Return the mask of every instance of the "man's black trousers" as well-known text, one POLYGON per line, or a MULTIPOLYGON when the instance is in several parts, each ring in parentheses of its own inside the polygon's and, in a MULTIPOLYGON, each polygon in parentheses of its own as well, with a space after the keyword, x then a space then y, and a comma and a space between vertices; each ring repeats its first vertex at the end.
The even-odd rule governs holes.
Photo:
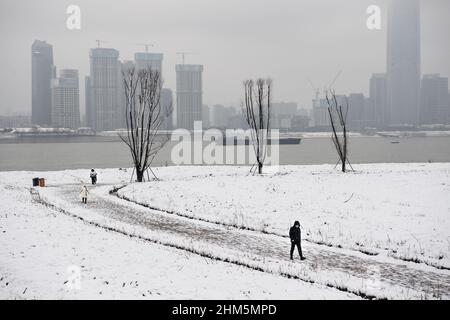
POLYGON ((301 243, 299 242, 295 242, 297 241, 293 242, 291 240, 291 244, 290 255, 291 259, 293 258, 293 254, 295 247, 296 246, 297 246, 299 255, 301 257, 303 257, 302 252, 301 243))

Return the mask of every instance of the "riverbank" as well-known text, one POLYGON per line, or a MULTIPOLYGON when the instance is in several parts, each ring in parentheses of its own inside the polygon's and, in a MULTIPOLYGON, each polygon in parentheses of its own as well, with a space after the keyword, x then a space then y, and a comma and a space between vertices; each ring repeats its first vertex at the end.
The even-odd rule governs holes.
MULTIPOLYGON (((0 132, 0 143, 27 142, 55 142, 69 140, 84 142, 97 140, 106 142, 121 141, 119 134, 123 134, 127 131, 121 130, 111 131, 99 132, 96 134, 45 134, 36 134, 30 133, 20 135, 10 131, 0 132)), ((402 138, 425 137, 450 137, 450 130, 435 130, 433 131, 419 130, 417 131, 375 131, 371 133, 357 132, 348 132, 349 138, 365 138, 369 137, 388 138, 402 138)), ((279 132, 279 138, 330 138, 331 132, 279 132)), ((163 131, 159 134, 164 138, 171 135, 171 131, 163 131)))

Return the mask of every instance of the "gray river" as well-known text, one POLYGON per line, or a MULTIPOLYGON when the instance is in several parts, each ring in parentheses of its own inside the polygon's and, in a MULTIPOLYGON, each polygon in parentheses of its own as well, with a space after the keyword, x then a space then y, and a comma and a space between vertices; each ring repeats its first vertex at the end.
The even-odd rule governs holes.
MULTIPOLYGON (((41 171, 83 168, 115 168, 131 166, 130 154, 125 144, 114 137, 73 137, 71 138, 27 138, 20 140, 0 140, 0 171, 31 170, 41 171)), ((394 139, 383 137, 356 137, 350 139, 350 163, 368 163, 445 162, 450 162, 450 137, 421 137, 399 138, 394 139)), ((279 156, 279 164, 336 164, 337 156, 330 138, 303 138, 300 144, 294 145, 280 145, 279 156)), ((173 165, 171 158, 172 149, 176 143, 169 141, 154 160, 153 165, 158 166, 173 165)), ((234 148, 230 146, 226 148, 234 148)))

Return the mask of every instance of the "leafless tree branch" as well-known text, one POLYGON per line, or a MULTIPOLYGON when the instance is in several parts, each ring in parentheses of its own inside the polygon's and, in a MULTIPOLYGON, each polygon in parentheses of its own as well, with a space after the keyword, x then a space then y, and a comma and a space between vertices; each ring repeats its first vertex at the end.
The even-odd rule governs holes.
POLYGON ((349 109, 348 99, 346 97, 345 100, 346 104, 344 108, 341 104, 339 104, 334 91, 330 90, 330 91, 326 93, 326 99, 328 106, 328 112, 330 120, 332 131, 332 141, 335 147, 339 157, 341 164, 341 168, 342 172, 346 172, 346 164, 349 163, 348 156, 348 142, 347 121, 347 117, 349 109), (331 98, 328 96, 331 95, 331 98))
POLYGON ((163 105, 161 100, 162 80, 159 71, 149 68, 137 71, 133 68, 122 72, 125 95, 125 114, 127 131, 126 135, 120 135, 121 140, 127 145, 130 151, 138 182, 144 181, 144 174, 150 167, 154 158, 159 151, 169 139, 168 135, 164 137, 158 134, 161 125, 165 119, 169 117, 173 110, 172 102, 167 105, 163 105))
POLYGON ((272 81, 269 79, 257 79, 256 81, 250 80, 244 81, 244 102, 243 107, 246 120, 250 128, 252 144, 255 153, 258 171, 261 175, 267 152, 267 139, 269 138, 270 128, 271 95, 272 81))

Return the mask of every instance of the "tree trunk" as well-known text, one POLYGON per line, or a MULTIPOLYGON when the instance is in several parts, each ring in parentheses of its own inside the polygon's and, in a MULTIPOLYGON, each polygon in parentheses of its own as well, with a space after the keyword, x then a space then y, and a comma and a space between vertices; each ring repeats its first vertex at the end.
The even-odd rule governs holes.
POLYGON ((346 170, 346 162, 345 164, 346 160, 345 159, 341 161, 342 163, 342 172, 344 172, 345 174, 346 170))
POLYGON ((142 170, 138 169, 136 169, 137 182, 142 182, 143 180, 144 172, 142 170))
POLYGON ((262 174, 263 163, 262 165, 262 163, 258 163, 258 174, 262 174))

